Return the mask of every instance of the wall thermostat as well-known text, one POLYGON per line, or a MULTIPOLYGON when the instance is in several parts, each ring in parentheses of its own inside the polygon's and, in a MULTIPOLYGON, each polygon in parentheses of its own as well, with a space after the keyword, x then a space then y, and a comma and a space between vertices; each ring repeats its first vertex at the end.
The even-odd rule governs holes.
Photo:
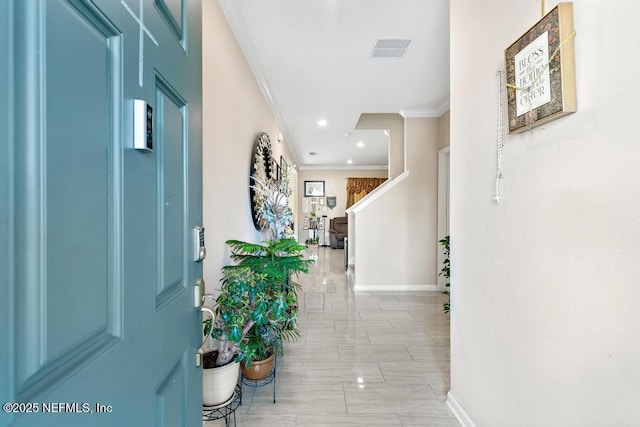
POLYGON ((153 151, 153 108, 145 101, 136 99, 134 102, 134 148, 140 150, 149 151, 153 151))

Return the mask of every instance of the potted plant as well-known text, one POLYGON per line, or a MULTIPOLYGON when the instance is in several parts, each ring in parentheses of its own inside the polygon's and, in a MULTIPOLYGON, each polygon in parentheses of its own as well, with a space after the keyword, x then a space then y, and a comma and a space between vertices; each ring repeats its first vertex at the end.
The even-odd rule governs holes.
MULTIPOLYGON (((202 359, 203 363, 203 405, 209 407, 215 406, 223 404, 233 397, 239 374, 239 365, 233 362, 233 357, 228 361, 224 362, 224 357, 220 356, 220 348, 224 346, 222 343, 218 348, 212 351, 204 352, 202 359)), ((213 330, 212 325, 212 318, 205 320, 205 340, 202 347, 206 345, 210 337, 213 330)), ((213 310, 205 309, 213 316, 215 316, 213 310)))
MULTIPOLYGON (((297 274, 307 272, 313 260, 303 259, 304 246, 300 245, 292 238, 285 237, 277 240, 271 240, 258 244, 232 240, 226 241, 232 251, 231 257, 237 264, 223 267, 223 273, 228 274, 235 271, 249 271, 254 274, 255 284, 250 297, 257 302, 258 309, 253 315, 240 345, 241 351, 238 359, 245 374, 249 378, 263 374, 254 374, 248 371, 254 361, 269 359, 281 354, 282 342, 295 339, 300 335, 296 325, 297 315, 297 293, 299 285, 293 280, 297 274)), ((271 372, 271 368, 266 368, 263 378, 271 372)))
POLYGON ((258 244, 231 240, 226 243, 232 248, 232 257, 236 264, 223 267, 223 277, 219 295, 216 299, 212 318, 205 320, 205 335, 215 338, 215 350, 205 354, 203 389, 203 401, 206 406, 213 406, 224 402, 233 395, 239 366, 247 378, 256 379, 264 378, 272 372, 274 357, 281 355, 283 341, 295 339, 300 335, 296 325, 297 315, 297 294, 298 286, 292 279, 297 273, 306 272, 313 261, 302 259, 302 247, 291 237, 258 244))
POLYGON ((443 266, 438 276, 444 277, 446 281, 445 286, 447 289, 441 293, 449 296, 449 300, 443 304, 443 309, 444 313, 450 313, 450 290, 449 292, 450 284, 450 236, 445 236, 443 239, 439 240, 439 244, 442 246, 444 255, 443 266))
POLYGON ((203 311, 209 313, 211 317, 203 321, 205 339, 202 347, 204 348, 210 338, 214 336, 214 349, 203 354, 203 405, 208 406, 214 406, 222 404, 233 396, 240 370, 238 363, 234 363, 240 351, 239 345, 243 337, 248 331, 237 317, 233 319, 226 316, 228 309, 221 310, 220 302, 227 304, 225 297, 230 291, 240 288, 250 288, 254 276, 248 271, 237 270, 230 272, 224 277, 220 296, 215 301, 214 310, 203 307, 203 311))
POLYGON ((240 370, 240 362, 268 356, 274 353, 275 346, 270 346, 268 341, 261 342, 258 338, 270 336, 264 332, 275 329, 271 326, 280 323, 280 297, 266 289, 261 278, 248 267, 225 269, 219 296, 216 298, 213 310, 206 309, 212 316, 204 321, 204 336, 214 338, 214 349, 204 354, 203 389, 203 401, 206 407, 218 405, 232 397, 240 370))
POLYGON ((247 346, 250 350, 252 354, 251 362, 249 358, 239 364, 244 377, 253 380, 257 380, 265 378, 272 372, 275 364, 275 357, 282 355, 282 341, 278 336, 276 329, 268 325, 255 326, 249 332, 247 336, 247 346))

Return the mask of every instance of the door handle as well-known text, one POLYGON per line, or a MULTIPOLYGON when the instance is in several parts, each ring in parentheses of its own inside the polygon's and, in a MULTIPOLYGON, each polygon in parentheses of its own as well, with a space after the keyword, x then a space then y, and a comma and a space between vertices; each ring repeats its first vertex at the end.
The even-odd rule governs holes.
POLYGON ((194 308, 201 309, 204 304, 205 283, 204 279, 200 277, 200 278, 196 279, 196 283, 194 287, 194 308))

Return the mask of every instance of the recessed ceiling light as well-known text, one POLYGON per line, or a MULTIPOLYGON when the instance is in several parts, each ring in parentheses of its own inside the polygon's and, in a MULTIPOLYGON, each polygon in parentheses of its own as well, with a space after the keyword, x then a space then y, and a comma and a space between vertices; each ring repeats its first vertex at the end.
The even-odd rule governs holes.
POLYGON ((365 142, 360 141, 355 145, 359 148, 363 148, 365 144, 363 143, 365 142))
POLYGON ((350 158, 348 161, 347 159, 347 164, 352 164, 353 162, 350 158))
POLYGON ((323 119, 319 120, 318 119, 317 124, 321 127, 325 127, 327 124, 327 120, 323 119))

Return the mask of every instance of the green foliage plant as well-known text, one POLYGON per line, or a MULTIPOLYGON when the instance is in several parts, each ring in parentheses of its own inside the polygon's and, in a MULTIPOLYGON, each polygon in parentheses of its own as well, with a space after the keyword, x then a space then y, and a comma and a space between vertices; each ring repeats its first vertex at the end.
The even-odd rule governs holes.
POLYGON ((297 327, 297 293, 300 287, 295 280, 300 273, 306 273, 314 261, 303 258, 304 246, 297 243, 295 239, 286 237, 276 240, 270 240, 260 244, 255 244, 234 240, 226 241, 232 251, 232 258, 237 264, 224 267, 223 271, 231 271, 237 268, 247 268, 256 274, 258 286, 267 294, 271 304, 271 317, 268 322, 261 322, 251 329, 247 335, 248 346, 239 360, 247 359, 247 367, 253 359, 259 360, 267 357, 272 350, 279 356, 282 346, 282 341, 290 341, 299 337, 299 331, 297 327))
POLYGON ((238 269, 227 272, 223 277, 219 295, 216 300, 214 308, 215 318, 204 320, 204 333, 206 337, 210 333, 216 340, 216 347, 217 355, 215 366, 223 366, 234 360, 242 351, 241 346, 246 335, 255 322, 252 321, 253 313, 258 311, 257 306, 261 304, 255 292, 255 274, 248 269, 238 269))
POLYGON ((439 274, 446 279, 445 287, 448 288, 442 293, 449 296, 449 300, 443 304, 443 310, 446 314, 450 312, 450 247, 450 236, 445 236, 443 239, 439 240, 439 244, 442 246, 444 257, 444 259, 442 264, 443 266, 439 274))
POLYGON ((302 252, 305 248, 290 237, 257 244, 235 240, 225 242, 230 246, 235 264, 222 267, 223 275, 222 284, 215 309, 216 321, 205 323, 205 334, 213 323, 212 335, 218 340, 218 366, 227 363, 237 354, 236 361, 250 365, 252 361, 265 359, 272 353, 281 354, 282 342, 296 339, 300 335, 296 325, 297 317, 297 293, 299 286, 293 279, 300 273, 306 273, 313 261, 303 258, 302 252))

